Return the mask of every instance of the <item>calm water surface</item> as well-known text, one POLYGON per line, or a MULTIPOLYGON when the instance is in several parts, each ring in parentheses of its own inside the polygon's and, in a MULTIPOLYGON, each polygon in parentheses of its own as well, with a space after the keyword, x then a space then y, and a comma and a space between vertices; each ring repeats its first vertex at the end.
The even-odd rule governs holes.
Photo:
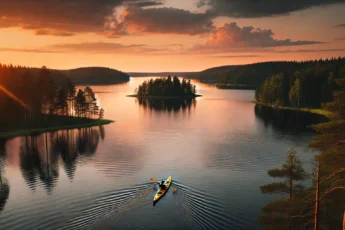
POLYGON ((301 159, 307 163, 314 154, 307 149, 308 143, 314 134, 303 127, 320 119, 307 114, 277 111, 261 108, 251 103, 254 97, 254 91, 241 90, 220 90, 197 82, 198 91, 205 96, 189 102, 163 101, 149 101, 126 97, 146 78, 133 78, 129 84, 93 87, 101 105, 105 110, 106 118, 117 121, 106 126, 55 132, 28 137, 20 137, 8 140, 0 140, 1 185, 0 196, 0 229, 7 229, 160 229, 259 229, 257 218, 262 207, 279 196, 262 195, 259 186, 273 181, 266 174, 267 169, 280 166, 283 162, 290 146, 295 146, 301 159), (177 192, 170 191, 154 208, 151 203, 156 190, 148 178, 163 179, 172 174, 177 192))

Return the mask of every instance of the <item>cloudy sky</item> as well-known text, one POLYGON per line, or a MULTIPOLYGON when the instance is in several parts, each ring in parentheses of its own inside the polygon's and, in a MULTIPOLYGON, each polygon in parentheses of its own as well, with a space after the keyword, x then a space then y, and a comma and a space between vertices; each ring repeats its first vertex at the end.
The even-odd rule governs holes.
POLYGON ((65 69, 86 66, 105 66, 129 72, 140 71, 152 72, 165 71, 197 71, 216 66, 279 60, 305 60, 345 56, 345 0, 172 0, 16 0, 0 0, 0 63, 9 63, 39 67, 46 64, 49 68, 65 69))

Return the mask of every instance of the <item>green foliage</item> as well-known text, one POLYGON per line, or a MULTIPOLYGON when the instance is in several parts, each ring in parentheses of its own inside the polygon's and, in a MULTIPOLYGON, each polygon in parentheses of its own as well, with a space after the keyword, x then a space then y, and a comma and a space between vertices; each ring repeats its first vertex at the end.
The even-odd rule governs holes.
POLYGON ((326 103, 333 100, 333 92, 337 90, 339 87, 336 83, 340 77, 345 65, 345 58, 337 58, 339 59, 323 60, 308 62, 296 63, 291 70, 281 72, 284 74, 276 74, 270 77, 266 77, 267 79, 256 89, 256 100, 266 104, 275 104, 283 106, 308 107, 319 108, 322 103, 326 103))
POLYGON ((166 78, 162 78, 150 79, 149 81, 145 81, 135 90, 135 94, 139 96, 191 96, 196 94, 196 88, 195 86, 191 84, 190 80, 186 81, 184 78, 181 83, 181 81, 176 76, 172 78, 169 76, 166 78))
POLYGON ((344 68, 340 69, 344 76, 335 80, 338 89, 333 93, 334 101, 323 105, 324 108, 332 112, 334 115, 330 121, 325 123, 314 125, 313 128, 319 133, 311 142, 309 146, 321 152, 316 157, 316 158, 320 165, 320 176, 321 180, 320 185, 320 194, 321 198, 320 203, 320 210, 319 221, 322 229, 340 229, 343 219, 345 199, 345 154, 344 156, 345 143, 345 73, 343 72, 344 68))
POLYGON ((300 103, 301 93, 301 82, 299 78, 297 78, 294 83, 290 90, 289 95, 290 103, 294 106, 295 106, 299 107, 300 103))
MULTIPOLYGON (((287 179, 283 182, 277 182, 261 186, 260 187, 262 193, 274 194, 275 193, 285 193, 289 195, 288 199, 285 199, 272 202, 263 208, 263 213, 259 218, 260 223, 265 226, 265 229, 287 229, 287 227, 291 225, 293 216, 299 213, 301 209, 300 209, 299 205, 303 202, 298 199, 305 191, 304 187, 298 184, 294 186, 293 181, 302 181, 307 179, 308 175, 304 169, 303 170, 302 164, 298 158, 297 159, 297 154, 294 148, 290 148, 286 161, 279 170, 278 168, 271 169, 268 171, 268 175, 274 178, 283 178, 287 179)), ((295 222, 294 225, 299 225, 299 222, 295 222)))
POLYGON ((284 75, 285 74, 281 73, 271 77, 265 81, 262 87, 262 100, 264 100, 264 101, 272 104, 283 105, 285 104, 284 95, 284 75))
POLYGON ((297 80, 312 74, 325 76, 326 81, 322 83, 322 94, 326 98, 329 93, 334 91, 333 97, 335 101, 324 104, 323 108, 330 111, 333 115, 330 121, 325 123, 314 125, 313 127, 319 134, 311 140, 310 146, 318 150, 321 153, 315 156, 317 163, 316 173, 311 187, 307 188, 300 185, 291 186, 293 179, 302 180, 306 178, 306 174, 296 156, 295 151, 291 150, 287 161, 280 169, 275 169, 269 170, 269 175, 273 177, 284 178, 288 178, 285 183, 274 183, 260 187, 263 193, 269 193, 286 192, 294 195, 285 200, 273 201, 263 208, 263 213, 259 218, 260 223, 265 226, 265 229, 332 229, 340 229, 343 219, 345 199, 345 158, 344 154, 345 138, 345 78, 339 78, 335 79, 336 71, 328 74, 329 66, 324 66, 321 61, 315 67, 294 73, 293 85, 289 93, 290 100, 294 100, 298 99, 298 88, 301 87, 300 96, 304 97, 309 94, 308 90, 303 90, 303 87, 315 87, 310 81, 307 85, 302 79, 299 87, 297 80), (336 81, 337 85, 333 86, 336 81))
POLYGON ((284 163, 280 169, 274 168, 276 169, 271 169, 268 171, 268 175, 274 178, 287 178, 286 182, 282 183, 274 183, 262 186, 260 188, 263 193, 275 193, 279 192, 288 193, 290 198, 292 197, 294 189, 292 181, 302 181, 306 179, 307 179, 308 175, 304 169, 303 170, 302 164, 295 154, 297 154, 294 148, 291 148, 288 153, 286 163, 284 163))

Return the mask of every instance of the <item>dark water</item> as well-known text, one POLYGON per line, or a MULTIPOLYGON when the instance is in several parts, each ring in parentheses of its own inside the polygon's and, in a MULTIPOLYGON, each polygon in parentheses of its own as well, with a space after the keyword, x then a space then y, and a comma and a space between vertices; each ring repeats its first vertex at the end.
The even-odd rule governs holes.
POLYGON ((251 104, 255 91, 243 90, 220 90, 197 82, 199 92, 205 97, 187 101, 138 100, 124 96, 133 92, 135 87, 146 78, 136 78, 127 84, 112 86, 100 86, 94 87, 101 106, 105 109, 106 117, 117 122, 105 126, 55 132, 29 137, 23 137, 0 141, 1 184, 0 191, 0 229, 160 229, 259 229, 257 218, 262 207, 277 196, 262 195, 258 187, 273 180, 266 175, 267 169, 281 165, 290 146, 294 146, 297 150, 300 158, 306 162, 312 160, 313 153, 307 150, 308 143, 314 134, 304 127, 321 119, 313 115, 288 111, 276 111, 251 104), (153 207, 151 203, 156 190, 148 178, 164 179, 169 175, 173 176, 176 192, 170 191, 153 207))

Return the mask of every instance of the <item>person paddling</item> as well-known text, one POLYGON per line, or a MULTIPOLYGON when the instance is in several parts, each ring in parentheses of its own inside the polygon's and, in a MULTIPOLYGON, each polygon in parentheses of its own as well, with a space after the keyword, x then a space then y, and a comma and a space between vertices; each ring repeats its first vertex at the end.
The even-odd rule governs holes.
POLYGON ((164 189, 166 189, 166 185, 165 184, 164 185, 165 181, 161 181, 161 183, 159 185, 160 189, 166 190, 164 189))

